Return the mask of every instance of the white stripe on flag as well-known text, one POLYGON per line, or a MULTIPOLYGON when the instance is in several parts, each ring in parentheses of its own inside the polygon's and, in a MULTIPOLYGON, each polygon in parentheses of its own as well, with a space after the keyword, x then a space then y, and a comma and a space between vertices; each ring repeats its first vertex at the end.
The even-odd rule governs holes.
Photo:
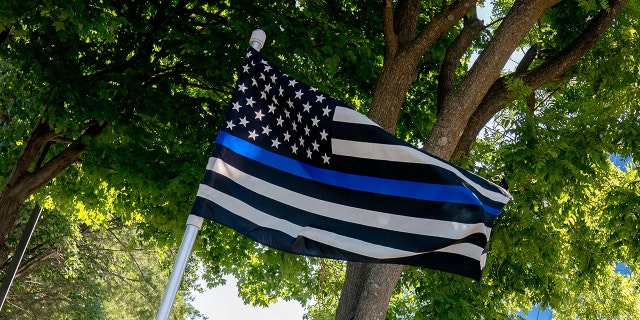
POLYGON ((476 245, 469 243, 460 243, 451 245, 441 249, 435 250, 435 252, 440 252, 451 253, 471 257, 475 259, 479 260, 480 264, 481 264, 480 268, 483 269, 485 265, 486 260, 486 256, 485 249, 476 245))
POLYGON ((300 226, 283 219, 278 218, 258 210, 235 198, 210 187, 210 186, 201 183, 196 196, 207 199, 215 203, 228 210, 234 214, 240 217, 250 221, 262 227, 278 230, 287 234, 292 237, 295 237, 299 234, 303 227, 300 226))
POLYGON ((466 182, 483 195, 492 200, 502 203, 505 203, 510 199, 503 194, 486 189, 469 179, 461 173, 454 167, 433 157, 431 157, 415 149, 405 146, 400 145, 382 144, 354 141, 343 140, 333 138, 331 142, 332 153, 338 155, 367 159, 382 160, 409 163, 424 164, 437 166, 451 172, 466 182))
POLYGON ((387 247, 348 237, 331 232, 306 226, 300 234, 300 235, 312 240, 326 244, 343 250, 378 259, 387 259, 407 257, 419 254, 418 253, 387 247))
POLYGON ((479 257, 485 249, 483 248, 471 243, 457 243, 459 244, 454 244, 438 250, 433 250, 436 252, 442 252, 453 253, 466 256, 473 257, 479 257))
POLYGON ((337 105, 334 111, 333 121, 344 122, 349 123, 369 125, 379 127, 379 125, 371 120, 360 113, 352 109, 338 106, 337 105))
POLYGON ((382 246, 343 236, 330 232, 308 227, 303 227, 290 222, 270 215, 262 211, 258 210, 235 198, 210 187, 202 183, 198 190, 197 196, 212 201, 236 215, 262 227, 280 231, 294 238, 301 236, 325 244, 347 251, 361 255, 371 257, 378 259, 387 259, 409 257, 420 253, 411 252, 382 246))
POLYGON ((487 233, 491 230, 482 223, 469 224, 404 216, 352 207, 326 201, 307 196, 273 184, 249 175, 237 169, 220 159, 210 157, 207 169, 225 176, 246 188, 264 196, 289 206, 322 216, 347 222, 399 232, 453 239, 461 239, 473 233, 487 233))

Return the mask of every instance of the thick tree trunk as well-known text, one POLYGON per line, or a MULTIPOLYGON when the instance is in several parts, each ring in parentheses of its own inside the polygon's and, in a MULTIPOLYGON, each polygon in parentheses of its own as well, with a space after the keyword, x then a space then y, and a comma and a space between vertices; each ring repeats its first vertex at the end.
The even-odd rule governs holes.
POLYGON ((388 307, 388 303, 404 268, 404 265, 373 264, 350 262, 347 265, 347 272, 345 282, 342 288, 336 319, 385 319, 388 307))
MULTIPOLYGON (((372 264, 348 262, 346 278, 342 288, 336 319, 384 319, 388 308, 388 303, 405 266, 398 265, 372 264)), ((370 111, 369 117, 387 131, 394 134, 398 115, 410 85, 414 82, 417 75, 417 70, 413 61, 407 61, 406 56, 391 64, 386 62, 377 85, 370 111)))

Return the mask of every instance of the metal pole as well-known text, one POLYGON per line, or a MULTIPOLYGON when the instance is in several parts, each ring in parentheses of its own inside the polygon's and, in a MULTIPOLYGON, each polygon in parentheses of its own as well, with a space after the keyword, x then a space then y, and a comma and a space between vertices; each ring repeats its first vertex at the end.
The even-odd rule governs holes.
MULTIPOLYGON (((203 218, 193 215, 189 215, 187 222, 187 227, 181 244, 163 297, 155 320, 168 320, 175 298, 177 292, 186 267, 187 261, 190 255, 197 233, 202 225, 203 218)), ((260 29, 256 29, 252 33, 250 40, 250 46, 259 51, 263 46, 266 39, 266 35, 264 31, 260 29)))
POLYGON ((187 226, 170 277, 155 320, 164 320, 168 319, 183 275, 197 234, 202 225, 203 219, 204 218, 193 215, 189 215, 187 222, 187 226))
POLYGON ((34 231, 38 220, 42 212, 43 208, 37 205, 36 205, 32 211, 29 219, 22 234, 20 241, 12 258, 10 266, 5 275, 0 288, 0 311, 2 309, 10 288, 14 279, 31 237, 34 231))

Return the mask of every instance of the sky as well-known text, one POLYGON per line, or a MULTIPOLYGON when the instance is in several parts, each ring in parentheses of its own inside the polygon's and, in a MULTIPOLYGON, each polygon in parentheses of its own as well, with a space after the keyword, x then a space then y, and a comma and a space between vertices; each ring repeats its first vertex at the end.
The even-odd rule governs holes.
MULTIPOLYGON (((301 319, 305 312, 299 302, 291 301, 279 301, 267 308, 261 308, 244 305, 243 301, 238 297, 238 291, 236 288, 237 281, 233 278, 229 276, 224 278, 228 281, 224 286, 220 286, 215 288, 206 290, 201 294, 197 294, 192 305, 211 320, 247 320, 251 319, 272 320, 292 320, 301 319)), ((201 286, 207 288, 202 282, 201 286)))

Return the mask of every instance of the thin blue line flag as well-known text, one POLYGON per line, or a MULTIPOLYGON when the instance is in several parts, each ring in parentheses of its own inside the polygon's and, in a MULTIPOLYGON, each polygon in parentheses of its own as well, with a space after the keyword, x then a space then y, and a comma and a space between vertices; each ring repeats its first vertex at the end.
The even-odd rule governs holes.
POLYGON ((290 253, 352 261, 403 264, 431 268, 479 280, 485 263, 485 249, 494 221, 510 197, 506 190, 456 166, 418 149, 386 132, 371 120, 329 96, 290 77, 277 69, 257 51, 249 48, 224 122, 218 135, 192 210, 192 214, 216 221, 237 231, 262 244, 290 253))

